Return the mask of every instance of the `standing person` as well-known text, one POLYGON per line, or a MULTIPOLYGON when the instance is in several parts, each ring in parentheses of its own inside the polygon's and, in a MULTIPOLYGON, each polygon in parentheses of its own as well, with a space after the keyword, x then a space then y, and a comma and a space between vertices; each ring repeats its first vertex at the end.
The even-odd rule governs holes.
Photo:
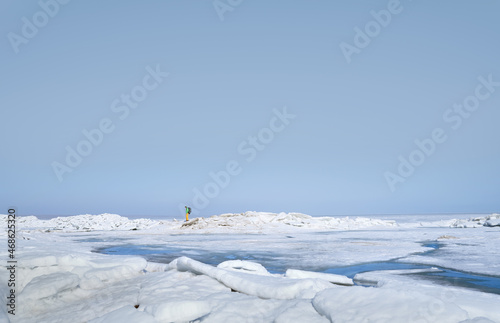
POLYGON ((189 215, 191 212, 191 208, 187 206, 185 206, 186 212, 186 223, 189 219, 189 215))

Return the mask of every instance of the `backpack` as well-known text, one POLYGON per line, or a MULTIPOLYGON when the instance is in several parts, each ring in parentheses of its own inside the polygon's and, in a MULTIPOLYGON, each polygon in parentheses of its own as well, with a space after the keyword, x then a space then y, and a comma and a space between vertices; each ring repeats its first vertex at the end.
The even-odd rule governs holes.
POLYGON ((189 207, 187 208, 188 214, 191 214, 191 208, 189 207))

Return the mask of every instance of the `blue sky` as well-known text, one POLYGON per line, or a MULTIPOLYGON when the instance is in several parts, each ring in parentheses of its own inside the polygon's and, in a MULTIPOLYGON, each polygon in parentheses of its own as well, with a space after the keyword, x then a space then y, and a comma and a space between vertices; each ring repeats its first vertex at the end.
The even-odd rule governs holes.
POLYGON ((183 205, 192 205, 195 215, 205 216, 245 210, 299 212, 315 215, 344 215, 402 213, 448 213, 495 212, 500 210, 500 134, 497 129, 500 118, 499 19, 500 3, 496 1, 343 1, 105 1, 6 1, 0 5, 2 104, 0 115, 1 205, 17 207, 20 214, 63 215, 106 212, 127 215, 178 215, 183 205))

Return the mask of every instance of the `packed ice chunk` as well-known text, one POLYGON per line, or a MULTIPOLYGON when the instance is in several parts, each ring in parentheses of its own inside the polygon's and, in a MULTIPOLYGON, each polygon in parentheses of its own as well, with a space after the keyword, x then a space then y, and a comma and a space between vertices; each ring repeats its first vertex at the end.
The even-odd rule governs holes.
POLYGON ((353 280, 346 276, 326 273, 322 273, 307 271, 292 269, 287 269, 285 276, 289 278, 294 278, 298 279, 311 278, 322 279, 330 282, 335 284, 351 286, 354 285, 353 280))
POLYGON ((329 323, 330 321, 315 310, 310 301, 302 300, 294 300, 289 302, 289 306, 284 310, 278 312, 273 322, 276 323, 302 322, 313 323, 329 323))
POLYGON ((201 230, 234 231, 241 231, 275 229, 290 230, 290 228, 313 229, 317 230, 342 229, 360 229, 370 227, 392 227, 397 225, 395 221, 391 220, 387 220, 373 219, 361 217, 351 218, 347 217, 343 218, 327 217, 313 217, 305 214, 297 213, 273 213, 248 211, 240 214, 227 214, 215 215, 208 218, 195 218, 181 225, 181 229, 201 230))
POLYGON ((220 263, 216 268, 220 268, 235 271, 251 273, 254 274, 267 276, 271 275, 264 266, 258 263, 249 261, 237 260, 231 260, 220 263))
POLYGON ((131 278, 137 275, 137 271, 135 271, 132 267, 125 265, 120 265, 122 266, 117 266, 105 268, 97 268, 89 270, 84 274, 82 279, 81 286, 82 289, 94 289, 101 288, 105 287, 105 283, 112 283, 121 280, 131 278))
POLYGON ((206 275, 218 281, 228 287, 236 291, 250 295, 268 299, 284 299, 307 298, 312 298, 317 292, 335 286, 324 280, 318 279, 288 279, 283 277, 279 277, 256 275, 232 271, 213 267, 186 257, 180 257, 171 263, 171 266, 181 271, 189 271, 198 274, 206 275))
POLYGON ((31 299, 35 300, 53 296, 57 294, 62 291, 72 289, 77 287, 80 282, 79 276, 75 274, 67 272, 59 272, 45 275, 43 275, 36 277, 29 282, 24 288, 20 296, 23 300, 31 299))
POLYGON ((312 302, 315 309, 321 314, 328 318, 332 322, 444 322, 459 322, 468 318, 468 313, 450 301, 425 295, 419 292, 410 290, 404 290, 362 287, 358 286, 352 287, 342 287, 332 290, 325 290, 318 293, 312 302))
POLYGON ((394 275, 404 275, 415 274, 432 273, 439 272, 443 271, 435 267, 429 267, 431 268, 413 269, 384 270, 376 271, 370 271, 356 274, 354 277, 355 280, 359 282, 376 285, 380 287, 385 285, 389 283, 394 283, 395 280, 400 282, 405 279, 399 278, 395 278, 394 275))
MULTIPOLYGON (((54 218, 46 220, 39 219, 34 216, 19 217, 18 224, 27 231, 37 231, 50 232, 54 231, 65 232, 120 231, 143 230, 170 231, 184 231, 189 230, 216 232, 232 232, 269 230, 273 231, 280 230, 288 231, 293 230, 355 230, 372 227, 392 227, 397 226, 396 221, 358 217, 353 218, 347 217, 342 218, 334 217, 314 217, 299 213, 275 213, 248 211, 243 213, 215 215, 207 218, 194 218, 187 222, 145 219, 131 219, 115 214, 104 214, 92 215, 88 214, 54 218)), ((0 215, 0 220, 5 220, 8 215, 0 215)))
POLYGON ((110 230, 136 230, 149 229, 164 223, 164 221, 157 221, 149 219, 131 219, 115 214, 106 214, 92 215, 88 214, 63 217, 58 217, 46 220, 41 220, 34 216, 18 217, 18 224, 26 229, 33 230, 42 230, 46 232, 57 231, 69 232, 80 231, 110 230))
POLYGON ((264 299, 239 293, 217 293, 203 299, 210 301, 212 305, 212 312, 201 321, 205 323, 236 322, 268 322, 283 323, 296 322, 319 323, 329 323, 328 319, 320 315, 313 307, 310 299, 277 300, 275 299, 264 299))
POLYGON ((147 262, 146 267, 143 269, 147 272, 163 272, 168 268, 168 264, 159 263, 151 262, 147 262))
POLYGON ((129 322, 152 323, 159 323, 153 316, 148 313, 137 310, 134 306, 130 305, 115 310, 95 319, 89 321, 89 323, 120 323, 129 322))
MULTIPOLYGON (((238 322, 274 322, 274 318, 281 312, 286 309, 289 302, 294 302, 299 300, 287 300, 264 299, 240 293, 229 293, 225 292, 210 295, 202 298, 212 304, 212 311, 207 317, 203 318, 203 323, 238 322)), ((310 300, 300 300, 306 302, 310 304, 310 300)), ((319 316, 314 309, 312 310, 319 316)))
POLYGON ((493 227, 495 227, 500 226, 500 219, 490 219, 492 220, 487 220, 484 224, 484 226, 493 227))
POLYGON ((473 228, 483 226, 489 227, 493 227, 500 226, 500 214, 496 213, 493 214, 485 216, 475 217, 463 220, 464 219, 458 219, 454 221, 451 225, 451 227, 464 228, 473 228))
POLYGON ((211 305, 206 301, 173 301, 159 304, 149 305, 145 307, 144 311, 154 316, 157 321, 162 322, 187 322, 195 320, 208 314, 211 312, 211 305))
POLYGON ((232 294, 229 288, 217 281, 207 276, 201 275, 196 275, 190 272, 180 272, 176 270, 170 270, 166 272, 147 273, 149 274, 140 277, 141 282, 140 287, 140 292, 136 302, 142 306, 158 304, 176 301, 199 300, 205 296, 220 292, 232 294))

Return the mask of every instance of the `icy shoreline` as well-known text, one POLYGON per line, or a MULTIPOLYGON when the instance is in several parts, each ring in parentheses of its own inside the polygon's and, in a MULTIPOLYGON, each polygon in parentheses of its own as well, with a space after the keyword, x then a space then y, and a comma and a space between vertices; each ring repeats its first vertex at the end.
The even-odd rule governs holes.
MULTIPOLYGON (((118 215, 84 215, 46 220, 29 217, 18 217, 18 262, 16 288, 18 309, 14 322, 183 322, 188 321, 209 322, 244 321, 265 322, 363 322, 369 319, 375 322, 399 321, 446 322, 478 322, 473 320, 482 317, 484 322, 500 322, 500 296, 451 286, 441 286, 406 275, 409 271, 366 272, 355 278, 374 282, 377 287, 352 286, 352 280, 344 276, 314 272, 303 268, 328 267, 391 259, 414 260, 423 263, 457 266, 476 272, 484 271, 499 272, 500 240, 497 227, 477 226, 473 228, 457 228, 455 224, 466 220, 454 219, 422 221, 400 224, 391 220, 360 218, 313 217, 295 213, 279 213, 247 212, 242 214, 227 214, 188 222, 125 218, 118 215), (91 250, 107 245, 117 245, 125 243, 136 245, 163 245, 178 248, 185 256, 164 264, 149 262, 142 257, 97 254, 91 250), (210 257, 210 251, 225 254, 232 250, 247 250, 255 253, 255 262, 238 259, 220 262, 217 266, 211 266, 190 257, 210 257), (272 256, 274 251, 289 266, 284 274, 273 274, 257 262, 261 254, 272 256), (441 241, 443 253, 437 255, 421 253, 429 249, 420 245, 423 240, 441 241)), ((4 266, 0 272, 0 293, 7 295, 7 272, 4 266)), ((473 223, 485 223, 494 219, 496 215, 487 216, 473 223)), ((3 307, 0 320, 10 318, 3 307)), ((6 244, 5 230, 0 238, 6 244)))
MULTIPOLYGON (((80 215, 42 219, 32 216, 17 217, 18 226, 23 230, 74 232, 105 231, 150 230, 160 230, 169 231, 174 230, 182 232, 194 231, 199 232, 241 232, 272 231, 279 230, 286 231, 293 228, 318 231, 339 230, 356 230, 398 227, 440 227, 473 228, 484 226, 491 227, 500 226, 500 214, 476 216, 465 219, 452 218, 444 220, 404 222, 400 223, 392 219, 380 219, 376 217, 327 217, 315 217, 299 213, 275 213, 248 211, 243 213, 214 215, 215 216, 194 218, 187 222, 175 220, 158 220, 146 218, 139 218, 131 219, 116 214, 80 215)), ((5 221, 7 216, 0 214, 0 220, 5 221)), ((393 217, 398 220, 398 215, 393 217)), ((431 219, 430 215, 427 219, 431 219)))
MULTIPOLYGON (((18 217, 18 224, 21 229, 26 230, 74 232, 103 230, 108 231, 113 230, 147 230, 152 229, 169 231, 170 230, 206 232, 252 232, 262 230, 285 230, 291 227, 314 230, 352 230, 376 227, 396 227, 396 222, 392 220, 384 220, 361 217, 352 218, 348 217, 339 218, 335 217, 315 217, 298 213, 273 213, 248 211, 244 213, 215 215, 207 218, 194 218, 187 222, 174 220, 154 220, 145 218, 131 219, 116 214, 82 215, 63 217, 58 217, 46 220, 39 219, 34 216, 18 217)), ((6 215, 0 215, 1 219, 5 221, 6 215)))

